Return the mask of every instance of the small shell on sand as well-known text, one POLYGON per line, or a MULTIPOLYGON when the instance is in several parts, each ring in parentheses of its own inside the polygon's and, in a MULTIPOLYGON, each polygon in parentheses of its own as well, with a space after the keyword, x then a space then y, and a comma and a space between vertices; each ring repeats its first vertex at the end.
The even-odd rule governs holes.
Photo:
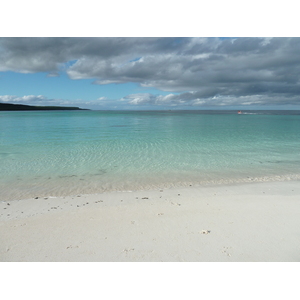
POLYGON ((211 232, 208 230, 201 230, 201 234, 207 234, 211 232))

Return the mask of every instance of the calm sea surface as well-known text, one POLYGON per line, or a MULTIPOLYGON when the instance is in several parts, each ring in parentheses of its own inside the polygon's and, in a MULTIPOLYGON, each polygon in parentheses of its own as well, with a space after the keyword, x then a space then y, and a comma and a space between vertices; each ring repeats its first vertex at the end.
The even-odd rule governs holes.
POLYGON ((106 111, 47 111, 23 112, 0 112, 0 200, 21 199, 39 196, 52 196, 100 192, 112 190, 131 190, 200 184, 211 184, 300 179, 300 111, 252 111, 239 115, 234 111, 106 111))

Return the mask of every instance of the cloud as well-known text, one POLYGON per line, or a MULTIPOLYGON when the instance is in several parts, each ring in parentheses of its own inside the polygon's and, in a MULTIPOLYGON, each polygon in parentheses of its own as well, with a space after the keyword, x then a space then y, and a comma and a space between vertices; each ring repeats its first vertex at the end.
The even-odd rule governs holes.
POLYGON ((10 95, 0 95, 0 102, 8 103, 21 104, 29 105, 48 106, 56 106, 54 105, 61 106, 65 105, 68 106, 74 106, 74 102, 69 100, 57 99, 50 99, 42 95, 27 95, 19 97, 20 96, 10 95))
POLYGON ((23 104, 27 105, 48 106, 77 106, 83 108, 87 108, 91 107, 97 109, 103 109, 107 106, 108 107, 112 107, 111 103, 118 105, 119 101, 109 99, 105 97, 101 97, 95 100, 90 101, 86 101, 81 99, 74 100, 62 99, 50 99, 42 95, 26 95, 21 97, 13 95, 0 95, 0 102, 4 103, 23 104))
POLYGON ((47 76, 48 77, 59 77, 59 76, 58 72, 50 72, 52 73, 48 73, 47 76))
POLYGON ((170 93, 170 96, 155 96, 148 94, 137 94, 125 96, 122 100, 134 104, 147 103, 153 105, 160 105, 165 102, 171 105, 196 105, 211 103, 223 105, 225 103, 264 103, 259 97, 266 99, 271 103, 299 103, 298 98, 300 90, 300 38, 240 38, 230 39, 208 38, 0 38, 0 71, 29 72, 48 72, 51 77, 59 71, 65 71, 71 79, 80 79, 93 78, 95 84, 103 85, 107 84, 135 82, 145 89, 154 88, 170 93))
POLYGON ((296 95, 287 99, 283 102, 281 97, 278 97, 262 95, 234 96, 226 96, 218 95, 211 97, 201 97, 201 93, 195 92, 187 92, 189 93, 175 94, 169 94, 164 96, 160 95, 155 95, 147 93, 133 94, 127 96, 122 98, 121 101, 125 101, 130 105, 136 106, 141 105, 173 106, 179 106, 183 107, 188 106, 198 107, 215 106, 231 106, 244 105, 242 106, 255 105, 264 106, 272 104, 279 105, 300 105, 300 97, 296 95))
POLYGON ((20 97, 19 97, 12 95, 0 95, 0 100, 1 102, 18 103, 25 103, 23 104, 32 103, 41 103, 46 101, 50 102, 54 100, 51 99, 48 99, 45 97, 41 95, 36 95, 38 96, 32 95, 28 95, 20 97))
POLYGON ((124 101, 132 105, 149 105, 147 104, 156 105, 176 105, 183 104, 186 102, 177 95, 171 94, 165 96, 159 95, 153 95, 149 93, 141 93, 139 94, 132 94, 122 98, 121 101, 124 101))

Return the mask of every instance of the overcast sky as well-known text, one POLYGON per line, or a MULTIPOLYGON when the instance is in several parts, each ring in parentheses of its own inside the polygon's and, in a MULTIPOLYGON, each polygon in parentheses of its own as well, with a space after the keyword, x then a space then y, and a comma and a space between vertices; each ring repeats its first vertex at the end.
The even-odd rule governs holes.
POLYGON ((300 109, 300 38, 241 38, 175 38, 95 38, 11 38, 0 38, 0 102, 40 105, 69 105, 97 109, 252 109, 300 109))

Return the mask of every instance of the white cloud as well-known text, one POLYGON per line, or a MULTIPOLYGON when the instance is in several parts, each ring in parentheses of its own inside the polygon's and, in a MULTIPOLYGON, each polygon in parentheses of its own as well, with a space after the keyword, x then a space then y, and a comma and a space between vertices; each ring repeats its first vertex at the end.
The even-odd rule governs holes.
POLYGON ((198 92, 193 91, 193 92, 184 93, 180 94, 169 94, 165 96, 159 95, 153 95, 148 93, 142 94, 132 94, 122 98, 121 101, 125 101, 131 105, 156 105, 185 107, 186 106, 202 107, 209 106, 231 106, 244 105, 242 106, 255 105, 264 106, 269 105, 272 103, 279 105, 285 104, 290 105, 300 105, 300 97, 296 96, 288 98, 290 99, 283 103, 281 97, 274 97, 258 95, 242 96, 225 96, 219 95, 212 97, 198 98, 198 92))
POLYGON ((48 74, 47 73, 47 77, 59 77, 59 74, 56 72, 52 72, 48 74))
MULTIPOLYGON (((0 95, 0 102, 10 103, 17 104, 33 105, 42 106, 65 106, 63 105, 70 106, 74 106, 74 101, 67 100, 61 99, 50 99, 42 95, 27 95, 19 97, 20 96, 10 95, 0 95)), ((83 102, 79 100, 77 103, 81 103, 83 102)))
POLYGON ((3 102, 14 102, 14 99, 17 97, 15 96, 7 95, 3 95, 1 96, 0 94, 0 101, 3 102))
POLYGON ((0 38, 0 71, 10 71, 27 73, 38 72, 48 72, 50 76, 56 76, 58 71, 66 72, 71 79, 77 79, 93 78, 95 84, 103 85, 115 83, 128 83, 134 82, 145 88, 154 88, 171 93, 180 93, 180 97, 176 94, 171 94, 167 96, 155 96, 148 94, 136 94, 127 96, 122 100, 134 105, 144 104, 159 105, 165 104, 174 105, 206 105, 206 103, 218 103, 222 105, 229 103, 259 103, 263 106, 265 101, 258 98, 268 99, 270 104, 298 103, 297 97, 300 93, 300 38, 241 38, 229 39, 207 38, 0 38))
POLYGON ((20 97, 19 97, 12 95, 0 95, 0 101, 4 102, 17 103, 39 103, 47 101, 53 101, 52 99, 48 99, 44 96, 40 95, 34 96, 36 95, 27 95, 20 97))

